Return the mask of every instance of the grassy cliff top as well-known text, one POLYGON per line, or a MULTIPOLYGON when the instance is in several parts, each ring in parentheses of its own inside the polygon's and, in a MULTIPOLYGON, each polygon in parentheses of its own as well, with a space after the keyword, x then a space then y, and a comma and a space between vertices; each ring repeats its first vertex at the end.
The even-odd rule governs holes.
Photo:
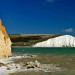
POLYGON ((12 46, 30 46, 36 43, 44 41, 49 39, 50 38, 54 38, 60 36, 62 34, 9 34, 9 36, 12 42, 12 46))

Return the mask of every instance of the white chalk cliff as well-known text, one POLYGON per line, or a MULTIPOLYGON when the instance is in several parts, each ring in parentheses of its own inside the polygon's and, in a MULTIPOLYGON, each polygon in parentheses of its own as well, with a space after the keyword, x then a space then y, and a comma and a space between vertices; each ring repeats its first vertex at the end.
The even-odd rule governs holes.
POLYGON ((0 20, 0 57, 9 56, 11 55, 11 42, 9 37, 7 33, 6 34, 6 29, 5 28, 2 24, 1 18, 0 20))
POLYGON ((35 47, 75 47, 75 37, 74 37, 70 35, 62 35, 64 36, 54 37, 56 38, 51 38, 46 41, 40 42, 32 46, 35 47))

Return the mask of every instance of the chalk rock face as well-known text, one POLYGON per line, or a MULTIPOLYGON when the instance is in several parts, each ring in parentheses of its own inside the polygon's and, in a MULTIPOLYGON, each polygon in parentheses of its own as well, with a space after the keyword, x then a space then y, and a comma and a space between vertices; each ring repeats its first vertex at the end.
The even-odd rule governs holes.
POLYGON ((74 37, 70 35, 62 35, 64 36, 60 36, 55 38, 48 39, 47 41, 40 42, 32 46, 35 47, 75 47, 75 37, 74 37))
POLYGON ((2 25, 2 21, 0 19, 0 57, 9 56, 11 55, 11 42, 9 37, 4 26, 2 25))

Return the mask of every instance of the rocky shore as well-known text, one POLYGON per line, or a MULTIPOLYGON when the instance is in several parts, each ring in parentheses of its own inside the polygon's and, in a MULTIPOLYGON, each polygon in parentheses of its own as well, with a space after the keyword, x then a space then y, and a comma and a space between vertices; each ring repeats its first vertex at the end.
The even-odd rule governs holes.
POLYGON ((32 58, 30 57, 34 58, 36 56, 34 55, 25 55, 23 56, 18 56, 14 57, 4 58, 0 59, 0 74, 2 75, 6 75, 10 73, 19 72, 23 72, 27 71, 25 72, 32 71, 37 71, 50 72, 62 71, 61 67, 58 67, 54 64, 43 64, 36 60, 35 61, 31 61, 22 63, 23 62, 18 63, 14 63, 13 59, 14 60, 15 59, 28 58, 32 58))

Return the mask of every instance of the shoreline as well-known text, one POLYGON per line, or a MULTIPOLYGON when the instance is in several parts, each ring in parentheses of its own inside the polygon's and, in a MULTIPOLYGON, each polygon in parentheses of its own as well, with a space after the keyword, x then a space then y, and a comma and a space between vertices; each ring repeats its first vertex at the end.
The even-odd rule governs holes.
POLYGON ((12 57, 0 59, 0 62, 4 64, 4 66, 1 66, 0 69, 0 74, 3 75, 8 75, 12 73, 14 73, 18 72, 16 73, 21 72, 32 72, 32 71, 36 72, 37 70, 37 72, 41 71, 46 73, 47 72, 55 72, 59 71, 57 72, 64 70, 60 67, 59 67, 55 64, 47 64, 49 63, 46 64, 41 62, 40 64, 36 59, 40 58, 39 57, 38 55, 38 57, 34 55, 26 55, 24 56, 15 56, 13 57, 12 55, 12 57), (21 61, 19 60, 24 59, 24 60, 28 59, 28 61, 27 62, 21 61), (29 65, 32 66, 29 68, 27 68, 27 66, 30 67, 27 65, 25 64, 28 63, 29 61, 29 65), (21 62, 16 63, 15 61, 17 60, 21 62), (33 66, 37 64, 39 66, 32 67, 33 66), (35 59, 34 61, 32 60, 35 59), (32 58, 32 56, 33 56, 33 57, 32 58), (25 67, 25 65, 26 65, 26 66, 25 67))
MULTIPOLYGON (((60 72, 61 73, 65 71, 70 70, 72 68, 74 71, 75 64, 72 63, 75 63, 74 60, 75 62, 75 55, 67 55, 69 56, 65 55, 38 55, 34 54, 36 55, 30 54, 32 55, 26 54, 28 55, 24 54, 26 55, 18 55, 7 58, 0 59, 0 62, 4 63, 5 65, 6 63, 6 66, 0 67, 0 74, 2 75, 6 75, 5 73, 7 73, 7 75, 14 75, 18 75, 18 73, 21 72, 19 75, 22 75, 20 74, 24 72, 24 73, 28 73, 33 72, 34 73, 35 72, 40 73, 41 72, 45 73, 49 73, 48 75, 50 75, 50 73, 56 73, 57 71, 59 73, 60 72), (41 64, 41 68, 35 67, 30 67, 29 69, 29 66, 27 70, 27 66, 29 65, 25 65, 28 63, 35 64, 35 62, 37 59, 37 62, 41 64), (47 61, 44 61, 45 60, 47 61)), ((29 75, 31 75, 30 73, 29 75)), ((58 74, 60 75, 62 74, 58 74)), ((23 75, 25 74, 22 74, 23 75)))
POLYGON ((23 48, 21 47, 26 48, 75 48, 75 47, 39 47, 27 46, 11 46, 11 48, 23 48))

